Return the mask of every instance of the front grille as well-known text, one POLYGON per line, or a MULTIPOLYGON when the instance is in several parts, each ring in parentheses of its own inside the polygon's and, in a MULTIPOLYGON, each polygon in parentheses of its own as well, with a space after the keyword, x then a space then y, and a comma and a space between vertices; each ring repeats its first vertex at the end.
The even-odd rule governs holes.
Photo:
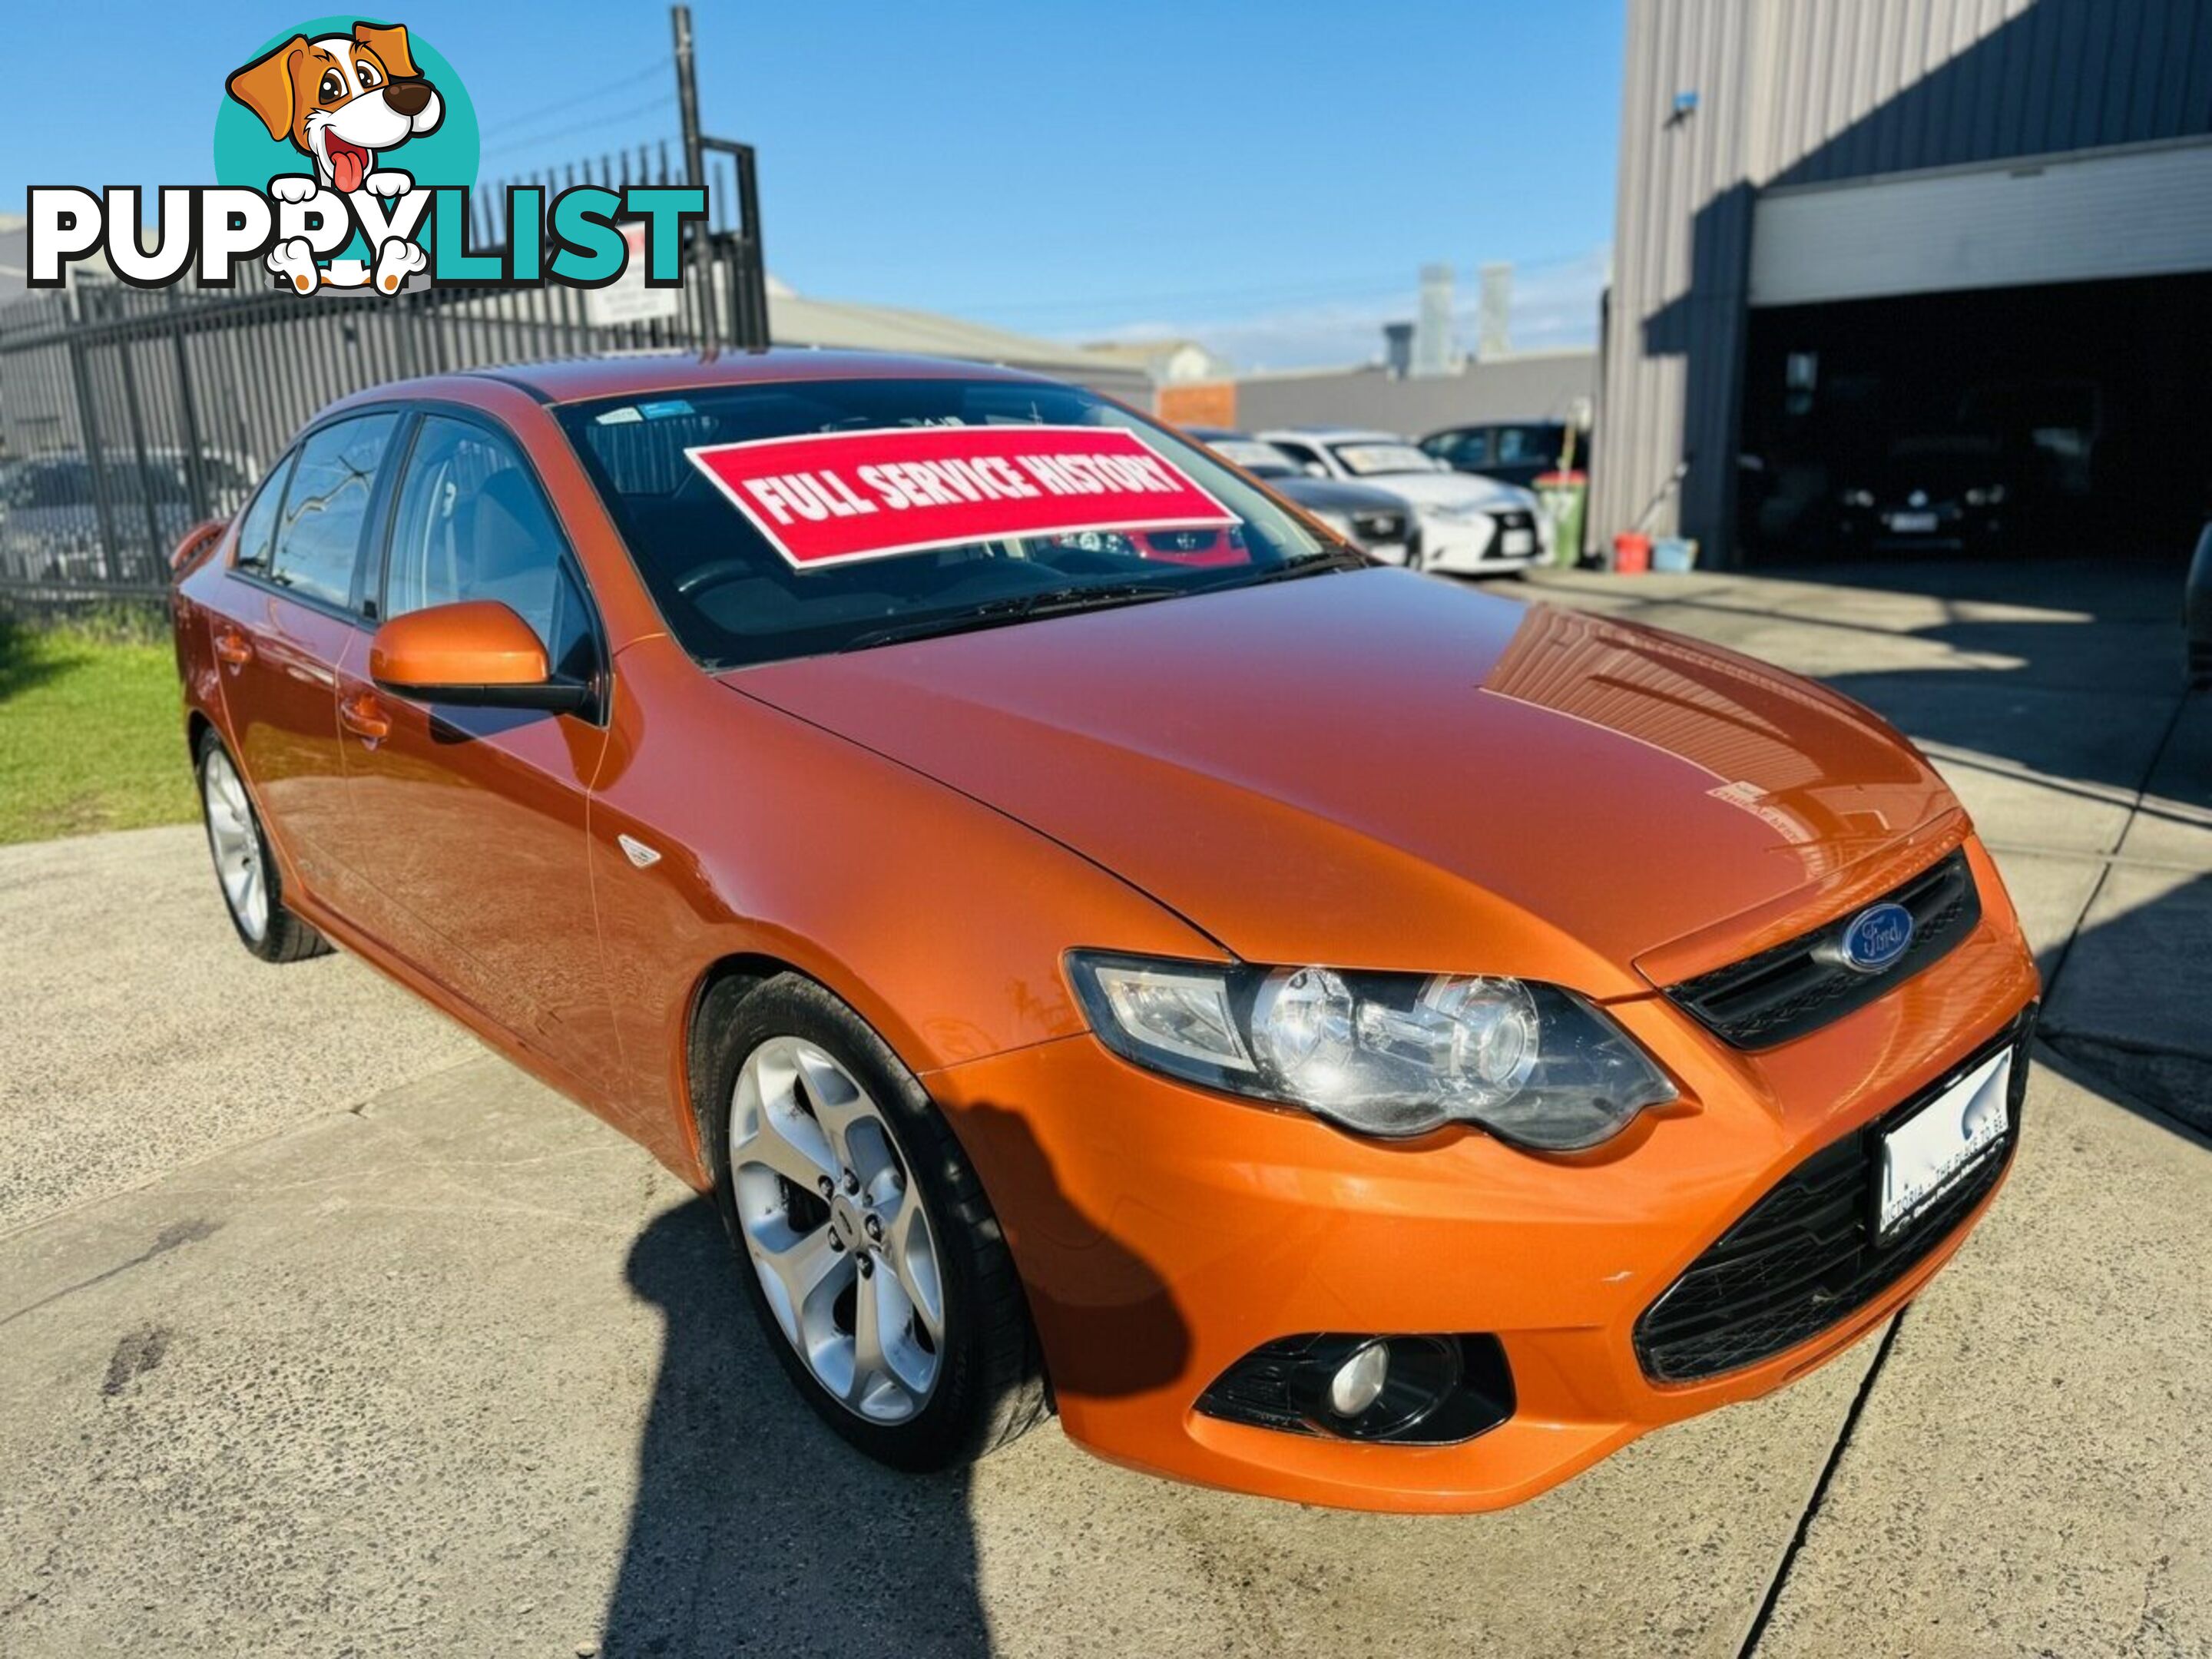
POLYGON ((1943 1242, 1999 1178, 2017 1143, 2033 1006, 2011 1030, 1902 1106, 1819 1152, 1796 1168, 1725 1231, 1640 1316, 1634 1329, 1634 1346, 1644 1374, 1656 1382, 1684 1382, 1711 1378, 1765 1360, 1843 1321, 1895 1283, 1943 1242), (2014 1048, 2006 1136, 1964 1178, 1881 1245, 1874 1238, 1881 1135, 2008 1044, 2014 1048))
POLYGON ((1516 509, 1490 514, 1492 523, 1492 533, 1480 556, 1486 558, 1509 556, 1505 549, 1505 539, 1509 532, 1521 531, 1531 532, 1527 548, 1509 556, 1521 557, 1539 551, 1539 544, 1534 536, 1534 520, 1533 514, 1527 511, 1516 509))
POLYGON ((1844 916, 1764 952, 1670 987, 1667 996, 1735 1047, 1753 1049, 1769 1048, 1812 1031, 1887 994, 1897 983, 1931 964, 1970 934, 1981 918, 1979 896, 1963 848, 1872 902, 1896 902, 1911 913, 1914 927, 1910 945, 1899 960, 1878 972, 1864 972, 1844 964, 1839 941, 1851 918, 1844 916))

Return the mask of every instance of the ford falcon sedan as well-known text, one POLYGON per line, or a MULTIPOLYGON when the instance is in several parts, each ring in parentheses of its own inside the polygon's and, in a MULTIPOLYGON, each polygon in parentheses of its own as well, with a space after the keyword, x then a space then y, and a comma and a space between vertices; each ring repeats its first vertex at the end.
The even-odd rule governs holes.
POLYGON ((1849 700, 1747 659, 1622 622, 1520 603, 1377 565, 1223 459, 1075 386, 975 365, 811 351, 572 362, 422 379, 352 397, 312 421, 231 523, 197 532, 177 552, 173 609, 189 738, 220 889, 244 947, 274 963, 342 946, 438 1006, 713 1196, 759 1325, 799 1396, 856 1448, 910 1470, 966 1461, 1049 1416, 1098 1455, 1175 1477, 1305 1502, 1395 1510, 1479 1510, 1527 1499, 1650 1429, 1799 1377, 1896 1311, 1961 1244, 2013 1160, 2038 981, 2005 890, 1958 801, 1908 741, 1849 700))

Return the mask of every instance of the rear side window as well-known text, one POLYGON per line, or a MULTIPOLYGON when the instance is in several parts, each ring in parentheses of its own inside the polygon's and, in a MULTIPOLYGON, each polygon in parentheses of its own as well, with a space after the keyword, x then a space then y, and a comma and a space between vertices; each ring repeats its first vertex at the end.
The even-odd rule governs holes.
POLYGON ((269 567, 270 580, 325 604, 349 606, 375 476, 397 422, 396 415, 379 412, 337 422, 317 432, 301 445, 284 498, 269 567))
POLYGON ((246 509, 241 523, 234 562, 240 568, 264 573, 268 567, 276 521, 295 456, 289 453, 277 462, 246 509))
POLYGON ((1551 427, 1535 426, 1532 427, 1510 427, 1501 429, 1499 439, 1499 459, 1502 463, 1548 465, 1558 459, 1561 447, 1561 429, 1551 427))

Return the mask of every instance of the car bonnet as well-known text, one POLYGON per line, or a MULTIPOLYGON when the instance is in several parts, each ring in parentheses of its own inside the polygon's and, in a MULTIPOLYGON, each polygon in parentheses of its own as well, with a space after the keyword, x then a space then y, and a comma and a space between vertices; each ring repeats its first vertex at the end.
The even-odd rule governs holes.
POLYGON ((1692 933, 1705 942, 1680 970, 1742 952, 1717 922, 1741 914, 1815 908, 1851 868, 1956 807, 1919 756, 1872 715, 1824 690, 1730 654, 1607 619, 1506 600, 1402 572, 1375 569, 1073 615, 732 672, 727 685, 922 772, 1014 817, 1127 879, 1247 959, 1546 975, 1602 996, 1643 990, 1637 958, 1692 933))

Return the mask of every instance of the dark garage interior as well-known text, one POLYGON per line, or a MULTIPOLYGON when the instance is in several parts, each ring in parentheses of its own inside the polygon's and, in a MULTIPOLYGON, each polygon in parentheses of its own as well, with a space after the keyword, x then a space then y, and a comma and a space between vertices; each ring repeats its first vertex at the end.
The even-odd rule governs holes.
POLYGON ((1747 559, 1758 562, 1972 556, 2185 562, 2212 497, 2212 275, 2185 274, 1752 309, 1742 398, 1737 526, 1747 559))

